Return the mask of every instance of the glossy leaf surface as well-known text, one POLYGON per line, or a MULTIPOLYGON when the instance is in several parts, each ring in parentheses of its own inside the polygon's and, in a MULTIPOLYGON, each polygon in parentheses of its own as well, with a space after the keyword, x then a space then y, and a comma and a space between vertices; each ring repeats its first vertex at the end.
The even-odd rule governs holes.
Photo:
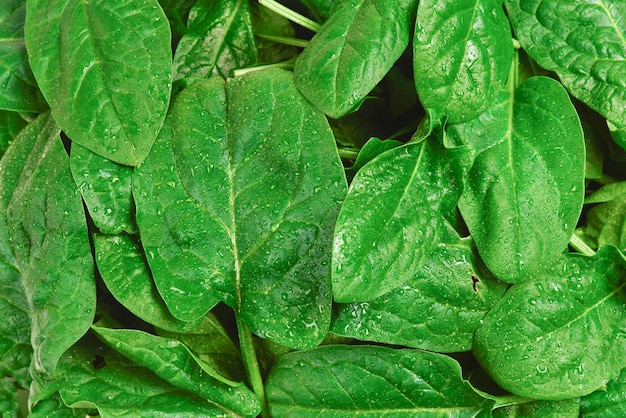
POLYGON ((340 202, 345 193, 345 180, 326 119, 298 94, 289 73, 279 70, 257 71, 230 81, 225 85, 218 79, 197 83, 181 93, 173 105, 171 139, 163 134, 146 163, 137 170, 134 179, 135 193, 138 209, 137 220, 148 259, 158 287, 172 313, 182 319, 195 319, 205 314, 216 300, 222 300, 236 309, 253 332, 287 345, 299 347, 319 344, 330 321, 330 253, 333 227, 340 202))
POLYGON ((173 386, 162 380, 149 370, 130 361, 108 348, 100 346, 91 339, 86 339, 84 343, 76 345, 63 356, 59 365, 59 391, 64 402, 67 406, 97 408, 102 417, 129 417, 146 416, 158 418, 166 418, 176 414, 204 418, 211 418, 232 416, 232 412, 216 404, 173 386), (105 365, 96 368, 92 365, 99 362, 105 365))
POLYGON ((580 398, 573 398, 559 401, 532 401, 516 405, 500 408, 493 411, 493 418, 542 418, 546 417, 555 418, 579 418, 580 414, 580 398))
POLYGON ((463 142, 484 151, 479 153, 468 175, 459 207, 487 267, 501 280, 512 282, 528 280, 558 259, 567 246, 581 212, 584 193, 585 147, 580 122, 565 90, 556 81, 543 77, 535 77, 527 80, 511 92, 508 100, 499 100, 494 107, 464 127, 463 142), (482 141, 484 131, 491 134, 492 145, 474 145, 473 141, 482 141))
POLYGON ((415 84, 421 101, 424 107, 440 115, 447 115, 451 123, 467 121, 480 114, 491 104, 497 92, 503 88, 511 63, 513 48, 509 23, 498 0, 468 0, 449 2, 440 2, 436 0, 420 1, 418 9, 415 35, 413 44, 415 84))
POLYGON ((484 323, 476 332, 473 351, 479 361, 495 381, 503 388, 518 395, 535 399, 556 400, 581 396, 593 392, 619 373, 623 366, 623 355, 626 345, 622 331, 626 317, 626 303, 623 296, 626 285, 626 260, 615 247, 602 247, 594 258, 577 255, 566 256, 560 270, 532 281, 514 285, 484 319, 484 323))
POLYGON ((521 44, 531 57, 545 68, 556 72, 564 86, 576 97, 611 121, 622 126, 626 123, 626 61, 626 4, 618 0, 586 1, 560 0, 506 0, 506 5, 514 31, 521 44))
POLYGON ((71 149, 70 160, 70 166, 74 180, 84 200, 92 220, 102 233, 109 234, 117 234, 124 231, 132 234, 138 232, 134 217, 135 206, 132 197, 131 180, 133 171, 131 167, 121 165, 100 156, 80 145, 74 144, 71 149))
POLYGON ((98 269, 106 286, 113 296, 139 318, 157 327, 173 331, 183 331, 192 328, 198 323, 181 321, 172 316, 160 295, 153 281, 145 256, 139 243, 130 236, 125 234, 115 235, 96 234, 93 238, 95 250, 95 257, 98 269))
POLYGON ((335 300, 339 302, 361 302, 373 299, 401 285, 416 274, 433 248, 444 219, 440 213, 453 209, 460 194, 461 170, 453 153, 446 149, 433 137, 419 143, 413 143, 387 151, 366 164, 357 174, 351 184, 336 223, 333 253, 333 291, 335 300))
POLYGON ((352 416, 371 417, 389 416, 394 417, 408 417, 412 416, 427 417, 455 416, 462 417, 487 417, 491 408, 491 401, 482 398, 462 379, 459 364, 445 355, 416 350, 396 350, 384 347, 364 346, 324 346, 312 350, 284 355, 273 369, 267 381, 267 393, 272 415, 277 418, 294 416, 307 417, 348 417, 352 416))
POLYGON ((254 394, 242 383, 232 382, 228 385, 214 377, 217 371, 210 369, 208 365, 200 364, 185 345, 177 340, 152 335, 138 330, 122 329, 111 329, 93 326, 94 332, 110 346, 135 363, 151 370, 157 375, 174 386, 188 391, 213 402, 234 414, 251 417, 255 417, 260 411, 260 405, 254 394))
POLYGON ((24 26, 26 6, 26 0, 5 0, 0 5, 0 86, 0 109, 15 111, 36 112, 45 110, 47 106, 39 90, 29 65, 24 38, 24 26))
POLYGON ((190 11, 188 19, 188 29, 178 45, 174 59, 174 81, 182 80, 183 85, 189 85, 195 80, 212 76, 218 75, 225 79, 229 76, 231 70, 255 63, 257 58, 257 54, 252 27, 250 8, 247 0, 225 0, 221 1, 207 0, 199 0, 190 11))
POLYGON ((294 73, 296 84, 303 95, 318 108, 333 118, 338 118, 348 113, 356 107, 386 74, 408 45, 413 12, 416 2, 412 0, 343 0, 338 3, 332 14, 295 62, 294 73))
POLYGON ((111 2, 106 0, 32 0, 27 2, 25 34, 30 63, 38 83, 58 123, 71 139, 100 155, 122 164, 136 165, 144 160, 160 129, 168 107, 171 87, 171 57, 170 32, 166 17, 156 0, 124 1, 111 2))
POLYGON ((621 373, 607 383, 605 388, 602 388, 588 395, 581 398, 580 405, 581 415, 586 418, 620 418, 626 414, 626 369, 622 369, 621 373))
POLYGON ((34 366, 37 371, 52 374, 61 355, 87 331, 95 313, 95 293, 94 266, 87 234, 87 226, 81 200, 71 177, 68 158, 60 138, 60 132, 49 113, 41 117, 38 129, 26 130, 23 135, 34 135, 36 139, 25 162, 7 208, 7 221, 9 234, 15 255, 16 265, 20 273, 28 304, 32 325, 31 345, 34 349, 34 366))
POLYGON ((440 242, 427 257, 425 262, 416 274, 399 287, 379 297, 366 302, 337 305, 331 329, 334 333, 363 340, 407 346, 440 352, 458 352, 470 350, 472 346, 473 336, 483 317, 502 296, 507 286, 495 281, 481 264, 471 239, 461 239, 454 230, 441 235, 440 242))

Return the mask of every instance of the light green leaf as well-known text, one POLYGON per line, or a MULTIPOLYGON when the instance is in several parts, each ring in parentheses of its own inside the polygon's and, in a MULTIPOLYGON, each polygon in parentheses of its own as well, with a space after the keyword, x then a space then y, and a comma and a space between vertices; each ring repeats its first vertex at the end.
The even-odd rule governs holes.
POLYGON ((396 350, 384 347, 364 346, 343 346, 337 345, 318 348, 284 355, 270 373, 266 387, 270 410, 273 417, 371 417, 418 417, 423 418, 448 416, 463 417, 489 417, 493 402, 479 396, 462 377, 460 366, 452 359, 444 355, 418 350, 396 350))
POLYGON ((581 398, 580 403, 581 416, 585 418, 621 418, 626 415, 626 369, 622 369, 621 373, 606 384, 606 387, 600 389, 588 395, 581 398))
POLYGON ((493 418, 578 418, 580 414, 580 398, 575 398, 557 401, 534 401, 496 409, 493 412, 493 418))
POLYGON ((189 350, 184 344, 177 340, 163 337, 155 336, 142 331, 126 329, 110 329, 93 326, 93 330, 106 344, 134 362, 151 370, 158 376, 172 385, 190 392, 209 400, 233 413, 248 417, 256 417, 262 408, 255 395, 242 383, 232 382, 224 383, 224 377, 216 378, 217 372, 206 364, 202 364, 189 350))
POLYGON ((332 134, 324 115, 314 109, 296 90, 290 73, 280 70, 253 72, 225 83, 218 79, 199 82, 180 93, 173 104, 171 130, 165 129, 145 163, 136 170, 133 179, 139 229, 157 287, 174 316, 186 320, 202 317, 218 299, 233 307, 252 330, 259 335, 296 348, 316 345, 322 340, 330 320, 330 267, 332 231, 340 203, 345 193, 345 179, 332 134))
POLYGON ((24 26, 26 5, 26 0, 3 0, 0 4, 0 86, 0 109, 4 110, 30 112, 40 112, 47 109, 47 105, 37 86, 35 79, 28 63, 27 53, 24 40, 24 26))
POLYGON ((130 361, 106 347, 102 346, 90 339, 85 339, 75 346, 64 355, 59 364, 60 386, 59 392, 65 404, 73 407, 88 408, 97 408, 103 418, 121 417, 130 418, 143 417, 166 418, 176 415, 198 418, 211 418, 232 417, 232 412, 212 402, 203 399, 194 394, 175 387, 162 380, 149 370, 130 361))
POLYGON ((332 14, 295 62, 294 70, 295 82, 301 93, 318 108, 333 118, 338 118, 352 111, 382 79, 409 44, 410 27, 417 2, 413 0, 341 0, 336 6, 332 14))
POLYGON ((461 128, 457 126, 457 134, 463 142, 476 149, 477 156, 467 178, 459 207, 484 262, 497 278, 509 282, 529 280, 555 262, 566 248, 580 215, 584 193, 585 154, 583 134, 579 119, 566 92, 558 82, 545 77, 534 77, 527 80, 509 94, 508 100, 499 99, 494 107, 461 128), (485 133, 492 134, 489 145, 480 144, 485 133))
POLYGON ((199 0, 190 11, 188 21, 188 29, 178 45, 174 58, 174 81, 180 81, 185 86, 192 84, 195 80, 212 76, 218 75, 225 79, 229 77, 231 70, 256 63, 257 54, 252 27, 250 8, 247 0, 199 0))
POLYGON ((415 84, 421 101, 426 109, 432 110, 439 115, 446 115, 451 123, 469 121, 483 112, 493 101, 496 95, 504 86, 512 60, 513 48, 510 27, 499 0, 467 0, 448 2, 434 0, 421 1, 418 8, 415 34, 413 43, 415 84))
POLYGON ((613 245, 621 249, 626 249, 626 182, 618 182, 605 185, 585 199, 586 204, 599 203, 590 208, 586 217, 586 223, 582 229, 586 237, 592 240, 595 248, 605 245, 613 245))
POLYGON ((584 1, 566 0, 506 0, 505 4, 515 33, 521 44, 530 56, 542 66, 557 73, 561 81, 571 94, 601 114, 610 121, 623 126, 626 120, 626 28, 626 3, 619 0, 584 1))
POLYGON ((31 343, 34 349, 34 366, 36 371, 53 374, 59 357, 87 331, 94 317, 96 297, 95 290, 94 267, 82 203, 70 173, 69 160, 60 138, 60 131, 50 114, 46 113, 37 120, 36 129, 26 128, 22 135, 35 136, 35 141, 21 170, 15 171, 13 175, 20 173, 7 208, 7 220, 9 235, 28 304, 28 313, 32 322, 31 343))
POLYGON ((502 296, 507 288, 503 283, 496 281, 486 273, 470 238, 462 239, 453 230, 441 235, 440 242, 427 257, 424 264, 415 275, 399 287, 379 297, 366 302, 337 305, 331 329, 334 333, 363 340, 394 344, 440 352, 458 352, 471 350, 474 333, 485 315, 502 296))
POLYGON ((157 0, 118 1, 98 0, 28 0, 25 33, 29 59, 36 78, 57 122, 71 139, 98 154, 121 164, 137 165, 145 159, 162 125, 169 102, 171 86, 171 37, 168 22, 157 0))
POLYGON ((523 397, 547 400, 560 400, 589 394, 605 384, 623 369, 623 355, 626 345, 622 330, 626 322, 626 305, 623 295, 626 284, 626 260, 615 247, 608 246, 600 249, 594 258, 573 254, 566 257, 554 272, 531 281, 514 285, 484 319, 484 323, 476 332, 473 351, 477 359, 494 380, 504 389, 523 397))
POLYGON ((375 298, 401 285, 416 274, 434 247, 438 232, 444 221, 443 215, 454 207, 460 194, 461 172, 456 151, 445 150, 435 136, 419 143, 412 143, 388 151, 373 159, 358 172, 351 184, 337 220, 333 252, 333 292, 336 302, 364 302, 375 298))
POLYGON ((104 282, 111 294, 131 312, 143 320, 157 327, 173 331, 182 331, 190 329, 197 325, 197 321, 189 322, 181 321, 172 316, 157 290, 152 278, 145 256, 139 243, 127 234, 113 235, 96 234, 93 238, 97 266, 104 282))
POLYGON ((72 145, 70 157, 70 166, 74 180, 84 200, 92 220, 102 233, 109 234, 117 234, 125 231, 131 234, 138 232, 134 217, 135 206, 132 197, 131 181, 133 169, 127 166, 121 165, 98 155, 88 149, 77 144, 72 145))

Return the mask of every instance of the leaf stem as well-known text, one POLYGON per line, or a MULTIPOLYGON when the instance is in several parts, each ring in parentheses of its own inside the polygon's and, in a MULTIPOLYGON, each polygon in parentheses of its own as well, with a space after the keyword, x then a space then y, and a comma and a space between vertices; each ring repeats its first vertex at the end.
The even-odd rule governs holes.
POLYGON ((240 347, 245 368, 248 379, 253 391, 258 397, 262 405, 261 416, 263 418, 270 418, 268 406, 265 394, 264 385, 261 375, 258 360, 256 354, 253 337, 251 331, 241 319, 238 313, 236 313, 236 321, 238 332, 240 347))
POLYGON ((358 157, 359 151, 358 149, 354 148, 347 148, 339 147, 338 150, 339 156, 343 159, 354 160, 358 157))
POLYGON ((493 409, 512 406, 519 405, 535 401, 536 400, 523 397, 516 395, 507 395, 503 396, 498 396, 493 398, 496 402, 493 409))
POLYGON ((570 239, 570 243, 569 241, 570 246, 580 253, 581 253, 587 256, 592 256, 596 254, 594 250, 589 247, 583 240, 574 233, 570 239))
POLYGON ((288 70, 292 70, 295 62, 296 57, 291 58, 291 59, 281 62, 274 63, 270 64, 253 66, 250 67, 237 69, 232 72, 232 77, 238 77, 250 72, 259 71, 271 68, 280 68, 288 70))
POLYGON ((295 23, 316 33, 320 30, 321 26, 320 24, 286 7, 274 0, 259 0, 259 4, 265 7, 279 15, 295 23))
POLYGON ((257 37, 266 40, 278 43, 285 45, 294 46, 304 48, 309 44, 309 41, 301 39, 288 37, 270 35, 262 34, 256 34, 257 37))

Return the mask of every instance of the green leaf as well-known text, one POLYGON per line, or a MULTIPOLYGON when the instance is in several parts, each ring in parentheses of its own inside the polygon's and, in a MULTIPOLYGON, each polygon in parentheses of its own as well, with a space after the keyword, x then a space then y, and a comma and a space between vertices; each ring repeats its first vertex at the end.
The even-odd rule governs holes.
POLYGON ((17 397, 18 389, 17 385, 12 381, 8 379, 2 378, 0 373, 0 416, 7 418, 16 418, 20 417, 19 412, 19 405, 17 397))
POLYGON ((217 75, 225 79, 229 77, 231 70, 256 63, 257 54, 252 27, 250 8, 247 0, 199 0, 194 6, 189 13, 187 33, 182 38, 176 50, 173 63, 174 73, 174 81, 180 81, 185 86, 192 84, 195 80, 217 75))
POLYGON ((284 355, 273 369, 267 381, 267 394, 272 417, 379 417, 383 416, 400 417, 440 417, 444 416, 467 417, 488 417, 493 403, 479 396, 461 376, 461 370, 457 362, 444 355, 417 350, 396 350, 384 347, 364 346, 341 346, 337 345, 318 348, 284 355))
POLYGON ((584 195, 585 145, 580 122, 566 92, 558 82, 544 77, 532 77, 508 94, 510 99, 497 101, 496 106, 458 130, 458 136, 471 147, 475 147, 479 153, 469 173, 459 207, 486 265, 499 279, 509 282, 529 280, 555 262, 566 248, 580 215, 584 195), (493 145, 489 147, 479 144, 486 133, 490 134, 493 145), (480 142, 477 146, 472 145, 475 140, 480 142))
POLYGON ((471 350, 473 336, 483 317, 503 295, 507 287, 486 274, 470 238, 461 239, 452 229, 428 256, 424 264, 415 275, 398 288, 368 302, 337 305, 331 329, 334 333, 369 341, 400 345, 440 352, 457 352, 471 350))
POLYGON ((40 92, 29 65, 24 38, 25 5, 27 0, 4 0, 0 6, 0 86, 0 109, 5 110, 29 112, 40 112, 46 109, 47 105, 40 92))
POLYGON ((203 417, 210 418, 232 416, 232 412, 214 403, 201 398, 196 395, 173 386, 162 380, 146 368, 139 366, 116 353, 111 349, 102 346, 90 339, 85 339, 75 346, 64 355, 59 365, 60 385, 59 392, 65 404, 72 407, 89 408, 97 408, 102 418, 121 417, 133 418, 140 416, 166 418, 175 415, 199 418, 203 417))
POLYGON ((600 249, 594 258, 570 254, 554 272, 531 281, 514 285, 484 319, 484 323, 476 332, 473 351, 479 362, 501 387, 517 395, 535 399, 558 400, 586 395, 601 387, 623 369, 623 355, 626 345, 622 330, 626 320, 626 305, 623 294, 626 283, 626 260, 615 247, 606 246, 600 249))
POLYGON ((187 23, 189 12, 196 2, 198 0, 158 0, 159 3, 168 19, 172 34, 172 49, 174 52, 178 43, 187 30, 187 23))
MULTIPOLYGON (((6 210, 9 235, 28 304, 28 312, 32 322, 31 343, 34 349, 34 370, 50 374, 54 373, 59 357, 88 330, 95 313, 95 290, 94 267, 82 203, 70 173, 69 160, 60 138, 60 131, 50 114, 46 113, 38 119, 33 129, 27 128, 22 135, 34 136, 34 144, 22 167, 15 167, 13 175, 20 173, 6 210)), ((33 139, 18 140, 14 143, 33 143, 33 139)))
POLYGON ((152 335, 141 331, 125 329, 110 329, 93 326, 93 330, 104 342, 137 364, 148 368, 164 380, 175 386, 209 400, 233 413, 249 417, 256 417, 261 409, 260 403, 252 392, 244 384, 234 382, 224 383, 224 378, 216 379, 217 372, 205 364, 201 364, 183 343, 177 340, 152 335))
POLYGON ((209 365, 212 369, 218 371, 214 377, 219 379, 223 377, 225 383, 229 380, 239 382, 245 379, 244 367, 239 349, 233 342, 225 329, 215 316, 210 311, 202 320, 200 324, 192 329, 184 331, 184 333, 178 333, 159 330, 159 335, 177 340, 186 345, 192 353, 204 363, 209 365))
POLYGON ((554 0, 505 0, 511 23, 518 39, 529 55, 542 66, 557 73, 561 81, 571 94, 616 124, 623 125, 626 118, 626 43, 626 5, 623 1, 607 0, 596 2, 592 1, 554 0))
POLYGON ((394 140, 382 140, 372 137, 365 143, 359 152, 357 157, 353 165, 346 169, 346 174, 352 178, 363 167, 370 161, 380 154, 384 152, 399 146, 403 144, 401 142, 394 140))
POLYGON ((141 0, 130 2, 113 2, 105 0, 28 0, 25 33, 29 59, 35 76, 56 120, 68 136, 78 143, 100 155, 121 164, 137 165, 145 159, 162 125, 169 102, 171 86, 171 59, 170 32, 167 20, 157 0, 141 0))
POLYGON ((283 44, 267 38, 268 36, 272 38, 296 38, 296 30, 290 21, 256 2, 252 2, 250 5, 252 21, 257 49, 259 62, 271 63, 275 63, 288 60, 299 53, 298 49, 294 46, 283 44))
POLYGON ((580 398, 575 398, 557 401, 532 401, 516 405, 495 409, 493 412, 493 418, 544 418, 548 417, 553 418, 578 418, 580 414, 580 398))
POLYGON ((499 91, 503 88, 511 65, 513 50, 510 27, 499 0, 468 0, 449 2, 440 2, 436 0, 421 1, 418 9, 415 34, 413 43, 414 53, 413 59, 416 88, 423 106, 439 115, 446 115, 451 123, 469 121, 483 112, 492 102, 499 91))
POLYGON ((134 217, 135 206, 132 197, 132 190, 131 183, 133 168, 121 165, 102 157, 86 148, 73 143, 70 156, 70 167, 75 182, 84 200, 92 220, 102 233, 109 234, 116 234, 125 231, 131 234, 138 232, 134 217))
POLYGON ((297 59, 294 68, 295 81, 298 88, 315 106, 333 118, 338 118, 352 111, 381 80, 408 46, 411 26, 415 7, 418 2, 411 0, 342 0, 337 5, 333 13, 297 59))
POLYGON ((292 347, 314 346, 322 340, 330 320, 330 267, 332 231, 340 203, 345 193, 345 178, 327 120, 297 93, 290 73, 280 70, 255 71, 225 84, 218 79, 199 82, 179 94, 172 107, 172 130, 165 129, 146 162, 135 171, 134 193, 138 208, 137 219, 143 243, 158 289, 174 316, 187 320, 202 317, 219 299, 233 307, 254 333, 292 347))
POLYGON ((606 185, 602 187, 584 200, 586 204, 598 203, 587 212, 586 223, 583 228, 583 232, 587 237, 592 239, 596 248, 606 245, 613 245, 621 249, 626 249, 626 182, 619 182, 606 185))
POLYGON ((192 328, 198 323, 181 321, 172 316, 157 290, 152 278, 145 256, 139 243, 130 236, 125 234, 115 235, 108 235, 96 234, 93 238, 95 250, 95 256, 98 269, 107 288, 116 299, 135 315, 145 321, 160 328, 175 331, 184 331, 192 328))
POLYGON ((1 159, 10 144, 24 127, 29 123, 20 113, 0 110, 0 157, 1 159))
POLYGON ((588 418, 620 418, 626 415, 626 369, 622 369, 620 374, 608 382, 605 388, 602 388, 588 395, 581 398, 580 403, 581 416, 588 418))
POLYGON ((340 3, 340 0, 299 0, 304 5, 321 21, 327 20, 331 13, 333 8, 336 4, 340 3))
POLYGON ((437 138, 433 137, 419 143, 412 143, 388 151, 380 155, 361 168, 353 180, 338 217, 335 232, 333 255, 333 292, 336 302, 361 302, 373 299, 403 284, 418 271, 435 245, 438 232, 444 221, 442 214, 454 208, 460 194, 461 170, 457 162, 458 156, 454 151, 444 149, 437 138))

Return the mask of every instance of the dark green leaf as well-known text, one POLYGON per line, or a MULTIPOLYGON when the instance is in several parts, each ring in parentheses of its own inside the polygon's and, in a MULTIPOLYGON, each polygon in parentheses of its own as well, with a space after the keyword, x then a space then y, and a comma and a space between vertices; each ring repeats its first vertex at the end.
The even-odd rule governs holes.
POLYGON ((414 9, 417 2, 412 0, 341 0, 332 14, 296 61, 294 69, 295 80, 298 88, 315 106, 333 118, 339 118, 354 109, 383 78, 408 45, 414 9))
POLYGON ((93 326, 93 330, 104 342, 134 362, 151 370, 157 375, 174 386, 186 390, 210 401, 233 413, 248 417, 256 417, 261 409, 260 404, 253 393, 242 383, 232 382, 225 383, 224 377, 215 378, 219 374, 208 365, 203 363, 194 356, 184 344, 177 340, 152 335, 141 331, 125 329, 110 329, 93 326))
POLYGON ((20 417, 19 410, 19 405, 17 397, 18 388, 14 381, 3 378, 0 373, 0 416, 7 418, 16 418, 20 417))
POLYGON ((141 0, 129 2, 113 2, 106 0, 29 0, 27 4, 25 33, 29 59, 35 76, 56 120, 71 139, 96 153, 121 164, 137 165, 146 157, 162 125, 169 102, 171 86, 171 59, 170 32, 167 20, 157 0, 141 0))
POLYGON ((623 418, 626 414, 626 369, 622 369, 620 375, 609 381, 606 386, 588 395, 581 398, 580 403, 581 416, 585 418, 623 418))
POLYGON ((203 399, 193 394, 170 385, 145 368, 141 367, 109 349, 101 346, 89 339, 75 346, 63 356, 59 364, 60 387, 59 391, 65 404, 74 407, 86 407, 97 408, 102 418, 121 417, 135 418, 139 416, 146 417, 165 418, 177 415, 198 418, 230 417, 233 413, 214 403, 203 399), (100 364, 99 368, 93 365, 100 364))
POLYGON ((132 234, 137 232, 134 216, 135 207, 132 198, 131 182, 133 169, 127 166, 121 165, 98 155, 88 149, 75 143, 71 148, 70 166, 74 180, 84 200, 92 220, 102 233, 109 234, 115 234, 125 231, 132 234))
POLYGON ((24 26, 26 5, 26 0, 4 0, 0 5, 0 86, 0 109, 5 110, 31 112, 39 112, 45 110, 47 106, 38 88, 28 62, 27 53, 24 40, 24 26))
POLYGON ((335 229, 333 257, 333 292, 336 302, 361 302, 373 299, 405 283, 407 279, 415 275, 435 245, 437 234, 444 221, 442 214, 450 210, 455 206, 460 193, 461 171, 454 151, 444 149, 437 138, 433 137, 419 143, 412 143, 387 151, 366 164, 355 176, 340 212, 335 229))
POLYGON ((384 152, 399 146, 403 144, 401 142, 394 140, 381 140, 372 136, 364 145, 361 149, 353 165, 346 169, 346 172, 348 176, 354 177, 358 171, 370 161, 380 154, 384 152))
POLYGON ((98 234, 94 236, 95 255, 98 268, 105 284, 114 297, 139 318, 157 327, 173 331, 183 331, 193 328, 198 322, 186 322, 178 320, 169 312, 154 283, 144 254, 138 242, 126 234, 114 235, 104 235, 98 234))
POLYGON ((273 369, 267 381, 267 395, 273 417, 382 417, 418 417, 422 418, 447 416, 464 417, 488 417, 493 402, 482 398, 462 379, 460 366, 452 359, 444 355, 417 350, 395 350, 383 347, 365 346, 325 346, 314 349, 284 355, 273 369))
POLYGON ((331 14, 333 6, 340 2, 340 0, 300 0, 300 2, 306 6, 320 21, 326 20, 331 14))
POLYGON ((257 49, 259 58, 259 62, 272 63, 284 61, 297 55, 298 51, 296 47, 276 42, 266 38, 268 36, 273 37, 296 38, 296 31, 290 21, 256 2, 252 2, 250 5, 252 16, 252 21, 257 49))
POLYGON ((364 340, 407 346, 441 352, 467 351, 471 349, 474 334, 484 316, 503 295, 507 287, 485 274, 470 238, 462 239, 453 231, 442 235, 439 243, 427 258, 424 264, 414 276, 398 288, 368 302, 338 305, 330 331, 364 340))
POLYGON ((468 0, 445 2, 434 0, 421 0, 418 8, 414 43, 414 64, 415 84, 423 106, 439 115, 446 115, 451 123, 469 121, 487 109, 497 94, 504 86, 509 70, 513 54, 513 48, 509 24, 499 0, 468 0))
POLYGON ((174 59, 174 81, 180 81, 183 86, 190 85, 193 81, 216 75, 226 78, 230 75, 231 70, 256 63, 257 54, 252 27, 250 9, 247 0, 199 0, 190 11, 188 21, 188 29, 178 45, 174 59))
POLYGON ((253 72, 225 83, 217 79, 197 83, 178 95, 172 110, 172 130, 164 129, 147 161, 134 174, 134 191, 138 209, 137 218, 142 239, 157 286, 173 315, 186 320, 202 317, 219 298, 234 307, 253 332, 289 346, 302 347, 315 345, 322 340, 330 318, 330 253, 333 227, 340 202, 345 193, 345 180, 327 120, 297 93, 290 73, 279 70, 253 72))
POLYGON ((169 22, 172 34, 172 49, 175 50, 176 46, 187 30, 187 23, 189 12, 196 2, 198 0, 158 0, 160 5, 167 17, 169 22))
POLYGON ((570 93, 614 123, 623 126, 626 120, 626 35, 626 3, 619 0, 588 1, 560 0, 506 0, 505 2, 514 31, 521 44, 530 56, 542 66, 557 73, 561 81, 570 93))
POLYGON ((622 330, 626 323, 626 304, 623 291, 626 286, 626 260, 615 247, 602 247, 594 258, 571 254, 561 262, 562 268, 535 280, 514 285, 484 319, 484 323, 475 334, 474 352, 478 360, 496 382, 506 390, 524 397, 548 400, 558 400, 586 395, 599 388, 620 372, 624 365, 623 358, 626 342, 622 330))
MULTIPOLYGON (((12 174, 20 173, 6 210, 9 235, 15 255, 16 266, 20 273, 24 290, 28 298, 28 312, 32 322, 32 332, 31 343, 34 349, 34 367, 38 371, 52 374, 61 355, 87 331, 95 314, 95 291, 94 268, 87 232, 86 220, 81 200, 70 173, 69 160, 61 141, 59 129, 48 112, 39 118, 32 129, 27 128, 22 135, 32 136, 36 138, 23 167, 16 167, 12 174)), ((33 143, 32 139, 18 140, 14 144, 33 143)))
POLYGON ((28 122, 20 113, 0 110, 0 159, 6 151, 9 145, 19 133, 28 123, 28 122))
POLYGON ((579 119, 566 92, 558 82, 545 77, 534 77, 527 80, 509 94, 508 100, 499 99, 493 108, 462 127, 456 126, 462 141, 477 150, 478 155, 469 173, 459 207, 486 265, 499 279, 510 282, 529 280, 555 261, 566 248, 581 212, 584 193, 585 156, 583 135, 579 119), (492 146, 481 144, 486 134, 490 135, 492 146))

